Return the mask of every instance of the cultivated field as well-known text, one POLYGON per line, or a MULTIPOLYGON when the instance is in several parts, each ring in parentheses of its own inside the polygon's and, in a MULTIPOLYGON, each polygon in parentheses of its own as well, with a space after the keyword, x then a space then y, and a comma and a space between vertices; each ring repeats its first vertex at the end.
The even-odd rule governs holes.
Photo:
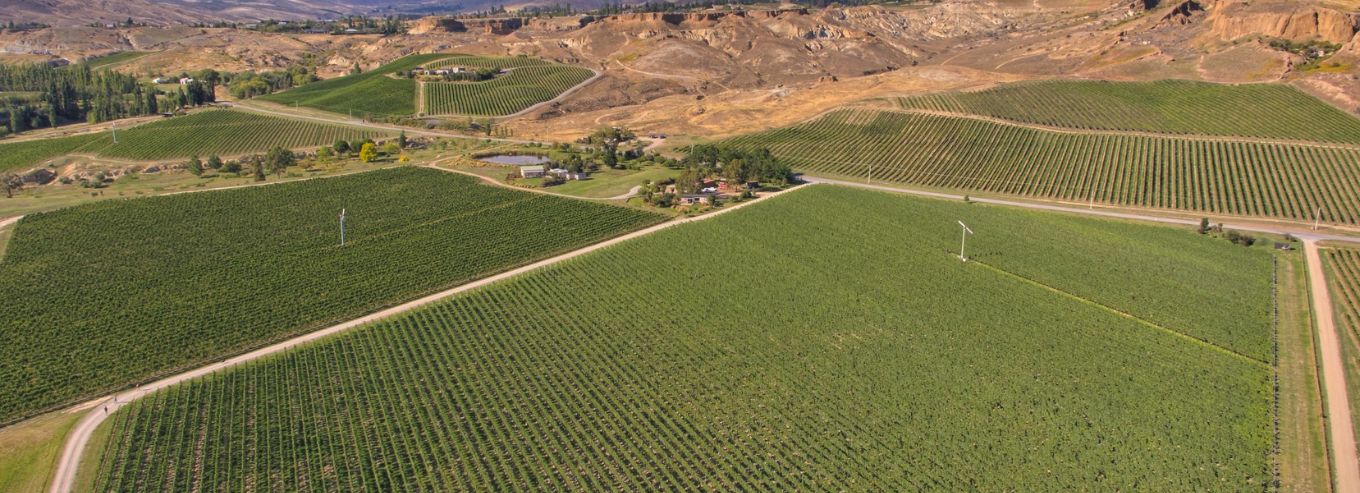
MULTIPOLYGON (((1334 317, 1345 365, 1347 384, 1353 422, 1360 422, 1360 250, 1345 248, 1321 250, 1328 268, 1330 292, 1334 307, 1334 317)), ((1360 439, 1360 430, 1357 430, 1357 439, 1360 439)))
POLYGON ((153 53, 154 52, 132 51, 126 51, 86 61, 90 69, 99 69, 109 67, 127 62, 153 53))
POLYGON ((973 119, 918 113, 860 109, 837 111, 808 123, 735 138, 729 142, 740 147, 767 147, 802 171, 859 178, 919 185, 1080 202, 1308 220, 1321 208, 1323 221, 1347 224, 1360 223, 1360 149, 1093 133, 1063 133, 973 119))
POLYGON ((560 65, 542 59, 525 56, 505 57, 487 57, 468 55, 451 55, 447 58, 426 64, 425 67, 432 69, 457 66, 479 68, 498 68, 505 69, 536 66, 551 66, 560 65))
POLYGON ((275 147, 295 148, 330 145, 339 139, 352 140, 389 137, 390 133, 355 127, 283 118, 233 110, 208 110, 190 115, 157 121, 118 131, 118 143, 114 144, 111 132, 4 144, 0 144, 0 170, 21 169, 60 155, 77 153, 124 160, 151 161, 213 155, 229 156, 265 151, 275 147))
POLYGON ((233 110, 211 110, 151 123, 118 132, 119 143, 113 144, 110 134, 103 134, 100 140, 89 147, 99 148, 99 156, 132 160, 156 160, 188 157, 192 155, 236 155, 267 150, 275 147, 294 148, 331 145, 340 138, 350 141, 390 136, 388 132, 303 120, 296 120, 233 110))
POLYGON ((1073 218, 816 185, 718 218, 649 235, 399 317, 159 393, 118 411, 97 472, 97 490, 464 491, 882 491, 1263 490, 1272 477, 1271 367, 1259 360, 1270 341, 1271 262, 1268 248, 1247 249, 1180 230, 1073 218), (974 227, 972 263, 957 260, 958 219, 974 227))
POLYGON ((20 170, 38 163, 46 159, 83 150, 89 147, 100 139, 100 134, 84 134, 68 137, 32 140, 9 143, 0 143, 0 171, 9 171, 20 170))
POLYGON ((0 423, 104 392, 310 330, 660 221, 658 214, 477 184, 474 178, 420 168, 398 168, 340 177, 222 191, 104 202, 27 216, 17 225, 0 265, 0 320, 7 321, 0 333, 0 423), (346 208, 346 246, 339 248, 338 215, 346 208))
POLYGON ((425 84, 425 101, 427 114, 438 115, 448 115, 501 116, 513 114, 539 103, 551 100, 569 89, 590 79, 594 73, 584 68, 556 64, 547 66, 530 66, 514 69, 506 74, 487 81, 477 82, 442 82, 425 84))
POLYGON ((286 91, 256 98, 261 100, 288 105, 296 105, 344 114, 352 112, 356 117, 363 116, 410 115, 415 113, 416 84, 414 80, 393 78, 388 75, 401 71, 408 71, 428 62, 453 56, 451 54, 428 54, 410 55, 361 74, 334 78, 308 84, 286 91))
POLYGON ((1331 142, 1360 143, 1360 120, 1291 86, 1280 84, 1221 85, 1187 81, 1121 82, 1065 81, 1050 80, 1007 84, 979 92, 939 94, 898 99, 903 108, 990 116, 1025 123, 1080 129, 1119 130, 1276 138, 1331 142))

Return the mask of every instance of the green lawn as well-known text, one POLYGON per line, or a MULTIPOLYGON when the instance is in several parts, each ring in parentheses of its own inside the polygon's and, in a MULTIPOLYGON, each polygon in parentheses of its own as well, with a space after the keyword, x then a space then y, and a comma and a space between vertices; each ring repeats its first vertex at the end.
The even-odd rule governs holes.
POLYGON ((155 52, 131 51, 125 51, 89 60, 87 63, 91 69, 98 69, 110 67, 124 63, 153 53, 155 52))
POLYGON ((1087 219, 825 186, 812 186, 711 219, 670 228, 446 300, 430 307, 165 391, 118 412, 98 490, 136 491, 205 483, 227 490, 266 485, 274 490, 607 491, 1258 491, 1272 478, 1272 368, 1254 353, 1271 339, 1270 249, 1246 249, 1181 229, 1087 219), (956 257, 960 219, 974 228, 966 264, 956 257))
POLYGON ((643 180, 650 180, 655 181, 666 178, 673 178, 679 175, 679 171, 659 166, 650 166, 640 170, 603 170, 590 174, 587 180, 568 181, 562 184, 548 188, 552 192, 582 197, 599 198, 606 198, 619 196, 627 193, 634 187, 641 185, 643 180))

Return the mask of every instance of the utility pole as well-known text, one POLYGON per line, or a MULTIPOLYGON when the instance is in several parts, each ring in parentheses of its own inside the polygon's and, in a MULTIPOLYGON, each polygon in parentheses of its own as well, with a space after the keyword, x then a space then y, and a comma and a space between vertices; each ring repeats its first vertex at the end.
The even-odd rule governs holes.
POLYGON ((962 261, 966 262, 966 258, 964 255, 964 249, 966 245, 966 236, 973 233, 965 224, 960 221, 957 222, 963 227, 961 246, 959 257, 962 261))
POLYGON ((116 122, 112 122, 111 125, 113 139, 113 143, 116 144, 118 143, 116 133, 116 122))
POLYGON ((341 240, 340 244, 343 248, 344 244, 344 229, 345 209, 342 208, 342 212, 340 216, 340 240, 341 240))
POLYGON ((1315 218, 1315 225, 1313 229, 1314 230, 1318 230, 1320 226, 1320 213, 1322 209, 1320 208, 1319 208, 1316 213, 1315 218))
POLYGON ((868 177, 866 183, 872 183, 872 169, 873 171, 872 163, 867 163, 868 169, 868 177))

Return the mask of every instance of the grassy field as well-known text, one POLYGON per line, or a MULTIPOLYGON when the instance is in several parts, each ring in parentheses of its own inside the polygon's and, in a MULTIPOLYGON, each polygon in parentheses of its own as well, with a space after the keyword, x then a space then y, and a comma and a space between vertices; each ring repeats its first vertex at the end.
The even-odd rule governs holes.
MULTIPOLYGON (((679 171, 659 166, 653 166, 638 170, 601 170, 590 174, 587 180, 573 180, 543 189, 548 192, 586 198, 609 198, 628 193, 633 187, 641 185, 644 179, 653 180, 678 177, 679 171)), ((518 173, 518 166, 486 165, 472 166, 465 161, 460 164, 441 164, 440 166, 486 177, 498 181, 503 181, 508 173, 518 173)), ((519 180, 523 183, 528 180, 519 180)))
POLYGON ((353 140, 390 137, 392 133, 356 127, 277 117, 234 110, 207 110, 190 115, 155 121, 132 128, 118 131, 118 144, 114 143, 111 131, 67 137, 0 144, 0 171, 23 169, 57 156, 78 153, 122 160, 149 161, 187 158, 195 154, 205 158, 209 155, 231 156, 266 151, 274 147, 297 148, 331 145, 338 139, 353 140))
POLYGON ((1271 367, 1246 354, 1270 338, 1270 249, 1244 248, 1182 230, 1082 219, 815 185, 733 213, 649 235, 290 352, 155 394, 118 412, 100 469, 98 491, 203 488, 213 490, 659 491, 1256 491, 1272 478, 1271 367), (972 262, 955 258, 958 219, 973 225, 972 262), (1220 306, 1212 301, 1240 297, 1242 305, 1220 306), (1084 256, 1105 259, 1088 268, 1084 256))
POLYGON ((52 478, 59 453, 68 432, 84 414, 55 412, 0 429, 0 492, 15 493, 42 493, 52 478))
POLYGON ((1306 265, 1300 249, 1290 253, 1278 252, 1278 364, 1280 436, 1280 491, 1294 493, 1325 493, 1331 490, 1331 481, 1328 446, 1323 419, 1323 411, 1316 353, 1306 265))
POLYGON ((305 85, 286 91, 256 98, 263 101, 289 105, 296 105, 343 114, 353 113, 356 117, 380 117, 390 115, 415 115, 416 84, 414 80, 393 78, 387 75, 401 71, 407 71, 432 61, 455 56, 454 54, 430 54, 410 55, 361 74, 338 77, 305 85))
POLYGON ((323 326, 663 220, 652 213, 477 184, 473 178, 423 168, 398 168, 339 177, 215 192, 104 202, 26 216, 16 227, 0 265, 0 291, 6 294, 0 317, 8 322, 0 332, 0 422, 14 419, 323 326), (346 208, 346 247, 338 248, 338 214, 346 208))
POLYGON ((982 115, 1020 122, 1069 128, 1242 136, 1333 142, 1360 143, 1360 119, 1325 103, 1291 86, 1280 84, 1223 85, 1185 81, 1125 82, 1061 81, 1052 80, 1006 84, 979 92, 937 94, 899 99, 899 105, 904 108, 982 115))
POLYGON ((593 77, 594 73, 587 69, 571 66, 554 64, 547 66, 529 66, 515 69, 491 80, 479 82, 437 82, 424 84, 426 113, 433 115, 503 116, 516 113, 539 103, 550 100, 593 77))
POLYGON ((1086 203, 1171 209, 1218 214, 1248 215, 1311 221, 1320 207, 1323 221, 1346 224, 1360 222, 1360 150, 1316 146, 1217 141, 1108 134, 1080 134, 1046 131, 967 118, 863 109, 839 110, 811 122, 731 139, 729 143, 745 148, 766 147, 800 171, 830 175, 883 181, 1086 203))

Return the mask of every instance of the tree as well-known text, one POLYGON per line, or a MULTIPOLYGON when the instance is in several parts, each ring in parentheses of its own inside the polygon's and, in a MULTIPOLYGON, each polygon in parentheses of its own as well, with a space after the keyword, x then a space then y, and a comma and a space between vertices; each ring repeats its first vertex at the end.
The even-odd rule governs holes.
POLYGON ((350 75, 357 75, 363 72, 360 66, 357 62, 355 62, 351 70, 350 75))
POLYGON ((6 191, 8 198, 12 198, 15 191, 21 189, 23 185, 21 177, 14 173, 7 173, 0 178, 0 179, 6 191))
POLYGON ((356 153, 360 151, 365 143, 371 142, 367 140, 357 140, 350 142, 349 147, 350 152, 356 153))
POLYGON ((1202 235, 1207 233, 1210 228, 1210 221, 1206 218, 1202 218, 1199 226, 1197 232, 1202 235))
POLYGON ((317 155, 317 161, 323 164, 329 163, 332 156, 332 152, 330 148, 323 147, 318 150, 317 155))
POLYGON ((266 180, 266 175, 264 169, 265 164, 261 156, 255 155, 250 158, 252 165, 253 173, 256 181, 260 181, 261 182, 266 180))
POLYGON ((201 161, 197 155, 193 155, 189 161, 187 162, 185 166, 188 171, 196 176, 201 176, 204 170, 203 165, 201 161))
POLYGON ((206 164, 208 168, 216 170, 222 168, 224 162, 216 155, 211 155, 208 159, 206 164))
POLYGON ((345 154, 350 152, 351 148, 349 142, 342 140, 337 140, 333 146, 333 150, 338 154, 345 154))
POLYGON ((409 145, 408 139, 403 129, 399 134, 398 142, 401 149, 406 149, 409 145))
POLYGON ((385 155, 393 156, 401 153, 402 147, 395 142, 389 141, 382 146, 382 150, 385 155))
POLYGON ((377 157, 376 146, 372 143, 364 143, 358 155, 361 161, 367 163, 374 161, 377 157))
POLYGON ((606 166, 611 169, 615 168, 618 164, 618 157, 616 151, 616 145, 608 144, 604 146, 602 162, 606 166))
POLYGON ((267 163, 270 167, 271 171, 280 176, 285 171, 287 167, 296 165, 296 161, 295 156, 291 150, 280 147, 276 147, 268 153, 266 159, 267 163))

